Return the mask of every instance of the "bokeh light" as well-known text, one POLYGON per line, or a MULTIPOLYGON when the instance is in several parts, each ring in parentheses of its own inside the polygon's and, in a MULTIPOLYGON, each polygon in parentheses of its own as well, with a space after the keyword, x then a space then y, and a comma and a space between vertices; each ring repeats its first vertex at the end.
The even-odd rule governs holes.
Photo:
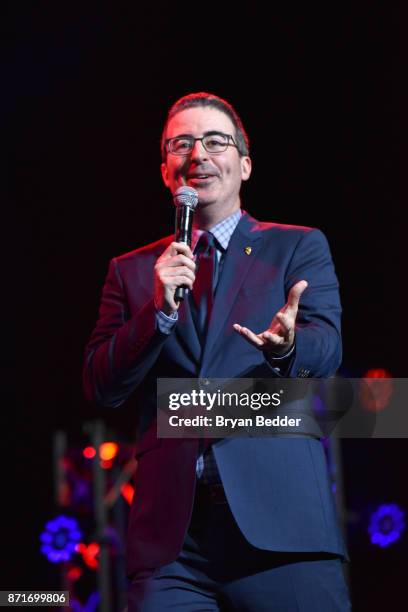
POLYGON ((372 544, 377 545, 383 548, 386 547, 400 539, 402 533, 405 529, 405 515, 404 511, 400 509, 398 505, 394 503, 380 505, 376 511, 372 513, 368 530, 372 544))
POLYGON ((69 561, 76 549, 76 546, 82 537, 78 522, 73 518, 62 515, 52 520, 47 522, 45 526, 45 530, 40 537, 40 541, 42 542, 41 551, 48 559, 51 563, 56 563, 69 561))

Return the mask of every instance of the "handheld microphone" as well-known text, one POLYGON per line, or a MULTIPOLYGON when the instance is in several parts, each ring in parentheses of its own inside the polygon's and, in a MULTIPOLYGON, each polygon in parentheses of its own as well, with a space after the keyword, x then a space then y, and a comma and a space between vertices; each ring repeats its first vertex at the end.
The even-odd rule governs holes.
MULTIPOLYGON (((194 188, 187 186, 180 186, 175 192, 173 197, 176 208, 175 233, 175 241, 184 243, 191 247, 193 215, 198 203, 198 193, 194 188)), ((183 285, 176 288, 174 300, 177 302, 184 300, 188 292, 188 287, 183 285)))

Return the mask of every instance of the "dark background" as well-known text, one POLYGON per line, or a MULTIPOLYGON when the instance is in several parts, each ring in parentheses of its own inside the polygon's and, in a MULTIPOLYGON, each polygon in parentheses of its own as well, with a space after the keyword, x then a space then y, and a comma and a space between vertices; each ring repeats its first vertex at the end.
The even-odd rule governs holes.
MULTIPOLYGON (((58 572, 39 554, 38 535, 53 513, 51 436, 57 428, 65 430, 73 441, 80 435, 83 423, 99 414, 82 398, 81 375, 83 348, 96 320, 100 293, 110 258, 172 232, 174 212, 170 198, 161 182, 159 140, 168 105, 190 91, 211 91, 230 101, 239 111, 252 142, 253 176, 243 191, 243 206, 258 219, 320 227, 329 239, 340 283, 343 307, 344 351, 343 374, 356 377, 375 367, 385 368, 395 377, 406 377, 404 292, 406 252, 401 171, 401 112, 404 102, 400 85, 406 72, 400 47, 400 25, 405 18, 397 4, 379 2, 276 8, 253 2, 244 6, 171 3, 95 3, 36 2, 31 5, 15 3, 9 14, 11 27, 4 38, 4 88, 2 122, 11 142, 9 176, 13 197, 6 211, 18 210, 16 233, 2 232, 5 248, 3 286, 7 313, 3 330, 4 474, 11 476, 11 487, 4 485, 4 506, 12 511, 5 529, 3 560, 7 561, 1 588, 58 588, 58 572), (16 320, 17 351, 6 348, 16 320)), ((355 440, 342 442, 351 564, 351 583, 357 610, 379 610, 396 598, 402 599, 408 549, 407 533, 391 548, 379 551, 369 544, 364 521, 379 503, 393 501, 408 511, 405 466, 408 447, 405 440, 355 440)), ((126 409, 104 416, 108 422, 129 423, 126 409)))

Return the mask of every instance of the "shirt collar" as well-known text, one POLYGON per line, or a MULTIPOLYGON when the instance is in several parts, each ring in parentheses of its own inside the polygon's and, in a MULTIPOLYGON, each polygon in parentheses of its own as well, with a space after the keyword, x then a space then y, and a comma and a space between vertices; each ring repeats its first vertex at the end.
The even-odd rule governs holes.
MULTIPOLYGON (((238 209, 228 217, 219 222, 208 230, 214 235, 223 250, 226 250, 232 235, 242 215, 242 210, 238 209)), ((204 230, 194 229, 193 231, 191 248, 193 252, 197 243, 204 230)))

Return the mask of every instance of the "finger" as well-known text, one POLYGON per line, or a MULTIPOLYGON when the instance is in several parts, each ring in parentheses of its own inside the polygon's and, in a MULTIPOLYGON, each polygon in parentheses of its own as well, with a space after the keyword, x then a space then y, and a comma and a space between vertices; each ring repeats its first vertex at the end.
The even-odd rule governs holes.
POLYGON ((275 346, 280 346, 285 342, 285 338, 279 335, 279 334, 268 332, 270 331, 266 331, 260 334, 260 335, 264 341, 264 345, 265 347, 270 346, 268 347, 275 346))
POLYGON ((170 267, 174 267, 185 266, 187 267, 194 272, 196 268, 196 266, 195 262, 183 254, 178 254, 166 260, 165 265, 170 267))
POLYGON ((191 260, 193 260, 193 254, 190 247, 187 244, 179 242, 172 242, 169 247, 170 256, 173 256, 178 254, 179 253, 183 254, 191 260))
POLYGON ((195 275, 190 269, 185 266, 180 267, 170 267, 162 271, 161 278, 165 280, 165 279, 169 279, 172 281, 175 276, 186 276, 195 282, 195 275))
POLYGON ((186 266, 179 266, 175 267, 170 267, 166 270, 164 271, 163 276, 169 278, 173 278, 174 276, 178 276, 182 275, 186 276, 192 280, 193 282, 195 279, 195 275, 193 271, 191 270, 186 266))
POLYGON ((233 324, 233 328, 254 346, 258 348, 261 348, 264 344, 263 340, 262 340, 253 332, 249 329, 238 324, 233 324))
POLYGON ((273 334, 287 333, 294 328, 295 322, 296 316, 295 318, 296 313, 295 313, 290 310, 286 310, 282 309, 274 317, 266 331, 267 331, 273 334))
POLYGON ((188 288, 192 290, 193 288, 193 280, 187 276, 183 275, 177 275, 170 278, 169 282, 173 288, 174 288, 186 285, 188 288))
POLYGON ((285 310, 290 309, 297 311, 301 295, 307 287, 308 285, 307 281, 303 280, 298 282, 290 289, 286 306, 285 310))
MULTIPOLYGON (((278 312, 276 315, 276 319, 279 321, 279 325, 283 332, 286 334, 292 330, 294 326, 294 318, 286 313, 282 312, 278 312)), ((272 326, 268 331, 275 333, 277 330, 277 326, 272 326)))

